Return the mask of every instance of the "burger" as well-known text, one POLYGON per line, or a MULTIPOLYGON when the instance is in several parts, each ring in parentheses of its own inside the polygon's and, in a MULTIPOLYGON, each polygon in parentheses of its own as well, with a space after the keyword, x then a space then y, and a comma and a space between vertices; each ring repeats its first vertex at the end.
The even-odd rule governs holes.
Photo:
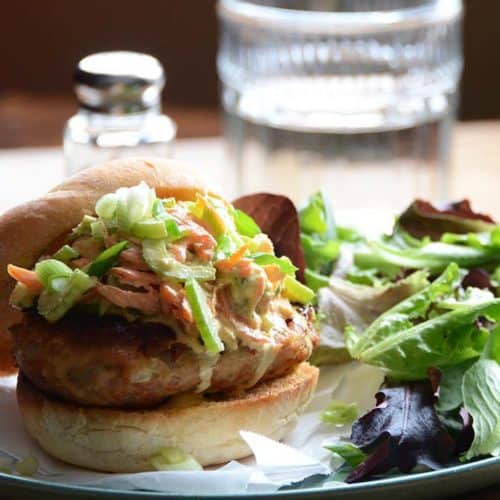
POLYGON ((18 373, 17 398, 26 429, 47 453, 68 463, 96 470, 114 472, 137 472, 161 468, 161 456, 170 464, 186 461, 206 466, 248 456, 251 452, 240 436, 240 430, 250 430, 279 440, 312 398, 319 371, 306 362, 318 340, 311 307, 312 292, 295 278, 296 268, 287 257, 275 255, 271 240, 261 232, 254 220, 205 187, 187 167, 171 161, 155 159, 114 160, 86 170, 74 176, 43 197, 10 210, 0 218, 0 265, 2 272, 0 307, 3 352, 0 361, 5 372, 12 367, 7 351, 12 351, 18 373))

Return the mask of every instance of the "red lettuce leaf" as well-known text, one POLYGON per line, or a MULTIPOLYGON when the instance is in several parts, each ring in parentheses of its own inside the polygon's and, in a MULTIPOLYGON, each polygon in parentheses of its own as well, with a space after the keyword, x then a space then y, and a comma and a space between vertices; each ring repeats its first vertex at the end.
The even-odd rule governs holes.
POLYGON ((456 439, 456 449, 455 451, 456 455, 460 455, 465 452, 471 447, 474 437, 474 432, 472 424, 472 417, 463 407, 458 411, 462 421, 462 427, 456 439))
POLYGON ((462 280, 462 286, 465 290, 468 287, 473 287, 483 289, 488 289, 493 290, 493 286, 489 275, 487 271, 481 268, 471 268, 462 280))
POLYGON ((233 205, 253 218, 259 226, 262 231, 267 234, 273 243, 277 256, 287 256, 298 269, 297 276, 299 280, 304 281, 304 272, 306 264, 300 241, 300 231, 299 220, 296 208, 291 200, 285 196, 267 193, 257 193, 241 197, 233 201, 233 205))
POLYGON ((480 213, 474 212, 471 207, 469 201, 465 199, 457 202, 451 203, 439 208, 424 200, 417 199, 403 212, 399 218, 398 225, 411 235, 418 238, 428 236, 435 241, 439 240, 445 232, 463 234, 474 232, 490 231, 495 225, 495 221, 488 215, 480 213))
POLYGON ((376 394, 377 406, 354 423, 350 440, 370 456, 351 473, 345 481, 354 482, 366 479, 371 475, 383 473, 395 467, 406 473, 412 470, 418 463, 433 469, 437 469, 449 462, 455 453, 456 443, 443 426, 435 410, 436 394, 436 380, 427 381, 385 388, 376 394))

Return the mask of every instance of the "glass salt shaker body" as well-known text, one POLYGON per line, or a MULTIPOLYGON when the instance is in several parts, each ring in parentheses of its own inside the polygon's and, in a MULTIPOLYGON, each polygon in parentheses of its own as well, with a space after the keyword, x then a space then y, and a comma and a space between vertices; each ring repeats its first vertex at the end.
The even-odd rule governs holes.
POLYGON ((104 52, 91 55, 81 60, 76 69, 74 78, 76 95, 80 106, 79 112, 68 120, 64 133, 64 151, 66 166, 66 173, 70 175, 93 164, 116 158, 131 156, 173 156, 173 141, 176 135, 176 124, 172 119, 161 113, 161 93, 165 83, 165 74, 159 61, 149 55, 133 52, 104 52))

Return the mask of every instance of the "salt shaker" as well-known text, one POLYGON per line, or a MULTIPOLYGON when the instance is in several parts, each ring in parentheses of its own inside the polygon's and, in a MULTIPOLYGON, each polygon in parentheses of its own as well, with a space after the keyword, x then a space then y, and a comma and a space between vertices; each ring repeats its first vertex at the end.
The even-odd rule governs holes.
POLYGON ((67 121, 64 133, 64 152, 66 164, 66 173, 70 175, 83 168, 106 160, 127 156, 172 156, 172 144, 176 134, 176 124, 172 119, 161 113, 161 93, 165 83, 165 74, 163 68, 157 59, 149 55, 135 52, 114 51, 92 54, 82 59, 77 65, 74 76, 74 88, 80 107, 79 111, 67 121))

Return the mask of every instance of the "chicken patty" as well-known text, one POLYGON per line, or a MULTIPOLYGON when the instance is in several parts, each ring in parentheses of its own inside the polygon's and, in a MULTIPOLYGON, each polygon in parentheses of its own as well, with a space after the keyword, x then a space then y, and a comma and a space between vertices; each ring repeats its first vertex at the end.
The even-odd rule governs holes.
POLYGON ((226 350, 211 361, 177 340, 174 332, 164 325, 135 322, 131 324, 119 317, 94 317, 73 313, 68 315, 56 324, 51 324, 34 312, 25 312, 22 322, 11 328, 14 338, 14 355, 21 370, 35 386, 48 393, 85 405, 109 407, 145 407, 154 405, 175 394, 199 390, 211 392, 237 390, 255 385, 258 380, 269 380, 280 376, 309 357, 311 350, 319 340, 312 325, 310 308, 305 308, 301 313, 301 321, 287 321, 286 331, 274 337, 266 350, 255 350, 240 344, 236 350, 226 350))

